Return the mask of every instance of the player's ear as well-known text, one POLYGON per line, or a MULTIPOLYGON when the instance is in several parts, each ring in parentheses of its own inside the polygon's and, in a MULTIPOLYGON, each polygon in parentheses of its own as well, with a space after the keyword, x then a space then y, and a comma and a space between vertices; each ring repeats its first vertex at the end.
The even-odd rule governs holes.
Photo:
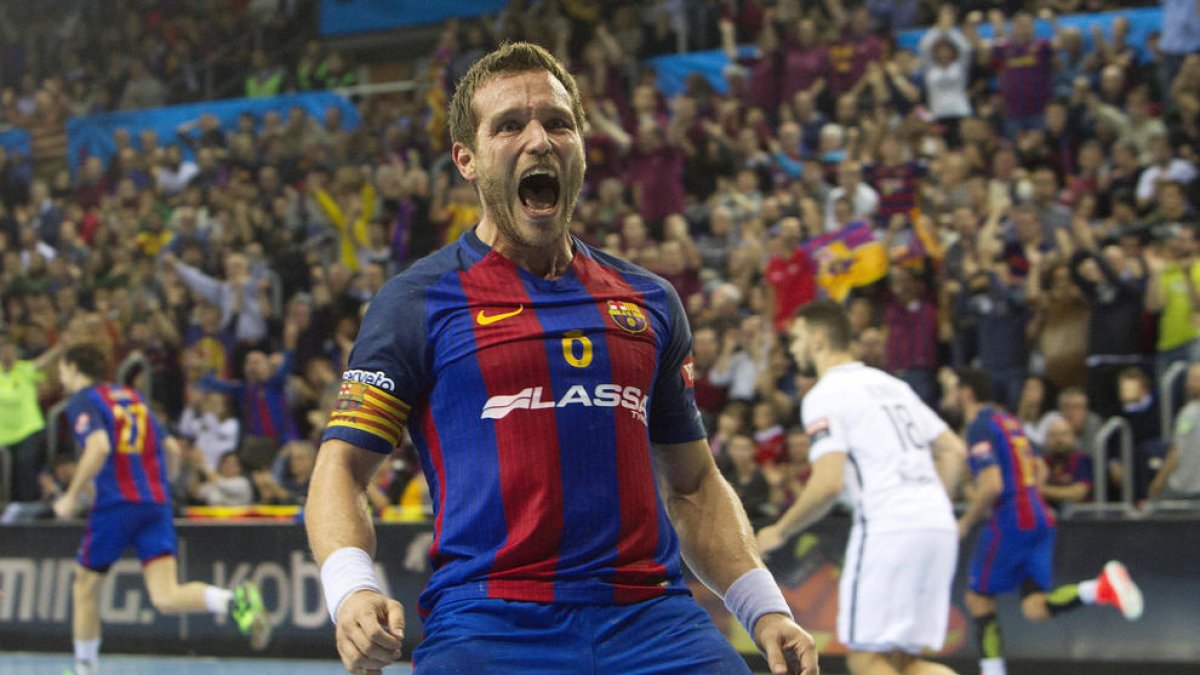
POLYGON ((453 161, 461 176, 468 181, 474 181, 476 177, 475 165, 473 151, 464 144, 460 142, 454 142, 451 152, 453 161))

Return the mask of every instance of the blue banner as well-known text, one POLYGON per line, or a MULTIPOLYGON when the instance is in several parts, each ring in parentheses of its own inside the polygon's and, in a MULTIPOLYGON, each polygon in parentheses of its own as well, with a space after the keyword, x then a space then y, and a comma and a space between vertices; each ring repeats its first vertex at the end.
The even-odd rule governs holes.
MULTIPOLYGON (((67 126, 70 164, 73 171, 79 162, 90 156, 100 156, 106 163, 115 152, 114 132, 122 128, 129 131, 136 146, 138 133, 146 129, 156 130, 162 147, 178 144, 177 129, 186 122, 194 121, 206 113, 216 116, 225 131, 234 131, 239 114, 250 113, 259 119, 268 111, 276 111, 285 119, 290 109, 297 107, 304 109, 308 115, 322 120, 328 107, 336 107, 342 111, 343 128, 352 129, 362 123, 355 107, 347 98, 332 92, 299 93, 266 98, 234 99, 130 111, 107 113, 68 119, 67 126)), ((184 147, 185 155, 190 156, 190 151, 184 147)))
MULTIPOLYGON (((1130 30, 1126 40, 1127 44, 1136 50, 1140 61, 1145 62, 1151 58, 1146 46, 1149 35, 1153 32, 1160 32, 1162 28, 1162 9, 1159 7, 1131 9, 1100 13, 1070 15, 1058 17, 1057 22, 1061 30, 1070 27, 1077 28, 1082 34, 1085 52, 1091 51, 1094 47, 1092 36, 1092 26, 1098 25, 1102 28, 1105 39, 1110 40, 1112 36, 1112 23, 1119 16, 1124 16, 1129 20, 1130 30)), ((898 33, 897 43, 900 48, 915 51, 921 37, 925 33, 925 29, 916 29, 898 33)), ((1035 21, 1035 33, 1037 37, 1048 39, 1052 37, 1054 33, 1052 26, 1049 22, 1039 19, 1035 21)), ((990 38, 994 35, 991 25, 985 22, 979 26, 978 32, 981 37, 990 38)))
POLYGON ((23 129, 17 128, 13 128, 4 131, 0 131, 0 146, 9 152, 19 153, 29 158, 30 155, 30 137, 28 132, 23 129))
MULTIPOLYGON (((684 91, 688 77, 694 74, 698 74, 707 80, 717 92, 724 94, 728 91, 728 84, 725 79, 725 69, 730 65, 730 61, 722 50, 709 50, 676 55, 660 56, 649 59, 645 62, 656 71, 656 86, 665 96, 672 97, 684 91)), ((754 55, 758 50, 754 46, 741 46, 739 50, 739 56, 746 57, 754 55)))
POLYGON ((497 12, 505 8, 508 0, 320 0, 320 32, 322 36, 330 36, 379 31, 403 27, 437 23, 453 17, 472 17, 497 12))

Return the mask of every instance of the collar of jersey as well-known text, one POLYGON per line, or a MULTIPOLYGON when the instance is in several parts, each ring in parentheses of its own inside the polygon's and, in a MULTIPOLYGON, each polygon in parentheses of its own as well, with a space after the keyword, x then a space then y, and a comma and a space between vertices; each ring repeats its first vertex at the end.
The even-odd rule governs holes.
POLYGON ((862 361, 856 360, 854 361, 846 362, 830 368, 828 372, 831 372, 837 370, 849 370, 863 367, 864 365, 862 361))
MULTIPOLYGON (((557 279, 549 280, 535 275, 519 267, 514 266, 524 282, 542 291, 561 292, 577 289, 580 284, 576 275, 574 260, 564 274, 557 279)), ((477 225, 466 230, 460 237, 460 241, 464 250, 477 262, 482 261, 493 249, 479 238, 476 233, 477 225)), ((572 233, 571 238, 573 249, 577 257, 581 255, 590 260, 592 259, 591 250, 572 233)))

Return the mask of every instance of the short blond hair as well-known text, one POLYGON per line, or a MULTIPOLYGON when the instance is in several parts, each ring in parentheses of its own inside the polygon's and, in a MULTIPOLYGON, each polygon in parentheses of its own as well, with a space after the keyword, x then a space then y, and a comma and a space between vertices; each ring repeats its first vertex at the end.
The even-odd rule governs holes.
POLYGON ((448 111, 450 136, 453 143, 461 143, 471 150, 475 150, 475 134, 480 120, 473 107, 473 98, 478 89, 491 79, 500 75, 543 70, 548 72, 563 84, 570 97, 576 128, 582 130, 586 119, 577 84, 567 69, 547 50, 535 44, 524 42, 515 42, 502 45, 476 62, 459 81, 448 111))

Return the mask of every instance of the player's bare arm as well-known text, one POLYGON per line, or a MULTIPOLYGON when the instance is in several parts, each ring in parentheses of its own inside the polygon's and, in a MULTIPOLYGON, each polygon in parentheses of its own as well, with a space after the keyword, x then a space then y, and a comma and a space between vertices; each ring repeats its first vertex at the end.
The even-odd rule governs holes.
POLYGON ((975 488, 972 494, 966 512, 959 518, 958 525, 960 538, 965 537, 976 524, 987 517, 994 502, 1003 490, 1003 483, 999 466, 991 466, 980 472, 976 478, 975 488))
POLYGON ((103 468, 112 448, 107 433, 98 429, 87 436, 79 464, 66 491, 54 502, 53 507, 56 516, 60 518, 69 518, 75 516, 79 508, 80 496, 93 481, 103 468))
POLYGON ((765 553, 779 548, 791 537, 807 528, 824 517, 832 507, 842 490, 846 458, 846 452, 833 452, 819 458, 814 464, 812 475, 794 504, 772 525, 761 529, 757 536, 760 549, 765 553))
MULTIPOLYGON (((340 440, 330 439, 323 444, 318 454, 311 481, 305 519, 309 542, 318 565, 323 567, 335 552, 359 550, 367 554, 368 561, 374 557, 376 541, 373 524, 364 506, 366 485, 386 456, 362 449, 340 440)), ((400 603, 373 590, 361 588, 346 595, 336 612, 336 643, 343 664, 349 672, 377 672, 400 658, 404 626, 403 609, 400 603)))
MULTIPOLYGON (((763 566, 757 552, 753 531, 736 495, 717 469, 706 441, 702 439, 688 443, 654 446, 654 464, 669 516, 679 536, 682 554, 689 567, 704 584, 722 596, 743 574, 763 566)), ((819 673, 816 648, 811 636, 783 613, 768 613, 759 618, 753 627, 753 638, 766 655, 773 673, 794 673, 798 675, 815 675, 819 673)))
POLYGON ((965 471, 967 454, 965 445, 959 436, 952 431, 948 429, 938 435, 930 444, 934 457, 936 471, 949 497, 954 499, 965 471))

